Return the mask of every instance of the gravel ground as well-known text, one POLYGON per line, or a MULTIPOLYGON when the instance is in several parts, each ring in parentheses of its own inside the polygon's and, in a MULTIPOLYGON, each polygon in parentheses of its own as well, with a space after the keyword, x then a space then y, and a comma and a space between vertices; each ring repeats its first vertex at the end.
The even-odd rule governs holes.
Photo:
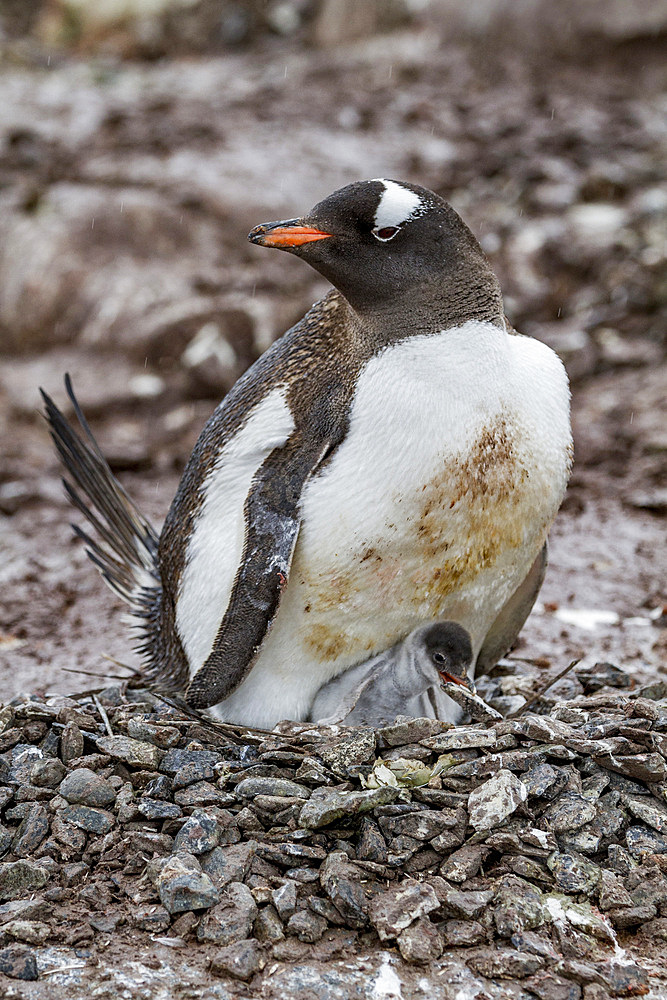
MULTIPOLYGON (((336 997, 379 996, 498 997, 601 1000, 609 996, 665 996, 665 967, 645 959, 667 939, 667 684, 662 682, 631 693, 632 677, 607 663, 593 669, 576 667, 534 705, 543 713, 455 727, 434 720, 401 718, 379 731, 283 723, 272 734, 211 723, 126 684, 77 698, 17 699, 0 714, 0 790, 6 823, 0 827, 0 971, 21 983, 21 997, 53 996, 56 989, 93 996, 248 996, 275 998, 286 995, 336 997)), ((538 669, 507 662, 484 681, 488 703, 506 711, 544 686, 538 669)))

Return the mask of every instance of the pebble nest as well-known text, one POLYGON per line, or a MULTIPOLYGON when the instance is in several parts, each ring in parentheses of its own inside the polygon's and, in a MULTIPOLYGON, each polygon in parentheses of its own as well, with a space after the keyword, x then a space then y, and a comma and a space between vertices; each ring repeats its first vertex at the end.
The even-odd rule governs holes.
MULTIPOLYGON (((123 927, 174 946, 211 948, 211 976, 250 983, 270 962, 326 961, 365 947, 397 948, 405 962, 432 969, 442 955, 458 954, 481 983, 520 982, 523 994, 545 1000, 588 1000, 649 994, 649 976, 618 944, 635 934, 663 949, 667 936, 667 684, 620 692, 604 685, 629 686, 632 681, 618 669, 604 664, 572 677, 566 700, 542 697, 527 715, 453 727, 437 720, 400 718, 378 730, 283 723, 270 733, 211 723, 143 689, 123 685, 75 697, 21 697, 0 709, 0 972, 31 981, 41 977, 40 951, 56 941, 82 949, 123 927)), ((487 695, 501 682, 487 678, 487 695)))

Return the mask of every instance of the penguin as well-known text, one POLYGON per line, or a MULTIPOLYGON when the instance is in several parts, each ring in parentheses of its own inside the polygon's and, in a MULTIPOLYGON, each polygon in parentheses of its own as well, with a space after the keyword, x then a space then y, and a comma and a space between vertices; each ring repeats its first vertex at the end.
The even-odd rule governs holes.
POLYGON ((401 180, 377 179, 352 183, 325 198, 303 217, 260 225, 248 235, 252 244, 296 254, 334 286, 237 381, 204 427, 189 460, 159 537, 112 475, 68 386, 84 435, 77 435, 50 398, 44 395, 51 432, 71 480, 70 497, 100 537, 78 530, 108 584, 128 602, 137 626, 147 680, 226 721, 269 729, 282 719, 306 720, 318 690, 339 674, 395 645, 420 626, 451 619, 470 632, 474 663, 485 668, 512 644, 533 604, 543 576, 548 532, 564 494, 572 459, 568 381, 561 361, 544 343, 515 333, 505 318, 499 284, 477 240, 453 208, 434 192, 401 180))
POLYGON ((474 683, 467 673, 472 664, 472 648, 468 632, 455 622, 446 621, 418 627, 402 642, 371 659, 336 676, 316 694, 310 714, 311 721, 329 725, 335 724, 380 726, 393 723, 398 715, 421 716, 431 702, 429 716, 437 709, 437 690, 444 684, 459 684, 475 694, 474 683))

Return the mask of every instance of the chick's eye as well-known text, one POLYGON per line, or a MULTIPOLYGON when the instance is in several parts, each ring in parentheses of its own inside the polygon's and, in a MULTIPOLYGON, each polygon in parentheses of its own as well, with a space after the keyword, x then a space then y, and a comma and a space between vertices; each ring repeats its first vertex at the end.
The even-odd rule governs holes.
POLYGON ((445 655, 441 652, 433 652, 432 658, 435 663, 440 665, 445 663, 446 659, 445 655))
POLYGON ((383 242, 386 242, 394 238, 400 231, 400 227, 386 226, 388 227, 377 228, 372 230, 374 236, 379 240, 383 242))

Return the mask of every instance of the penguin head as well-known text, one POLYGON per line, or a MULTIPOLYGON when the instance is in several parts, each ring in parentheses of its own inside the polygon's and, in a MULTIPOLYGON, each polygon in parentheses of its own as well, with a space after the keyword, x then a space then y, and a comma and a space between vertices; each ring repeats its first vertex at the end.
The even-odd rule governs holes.
POLYGON ((466 283, 488 287, 491 296, 500 302, 500 294, 496 279, 476 239, 454 209, 435 193, 413 184, 385 179, 355 182, 331 194, 301 218, 259 225, 248 236, 254 244, 285 250, 301 257, 330 281, 343 295, 354 309, 362 313, 380 309, 395 309, 397 303, 433 296, 435 289, 450 290, 466 283))
POLYGON ((467 630, 457 623, 450 621, 440 621, 421 630, 420 641, 424 656, 432 669, 435 668, 444 683, 452 682, 465 686, 474 693, 475 688, 467 673, 473 658, 470 636, 467 630))

